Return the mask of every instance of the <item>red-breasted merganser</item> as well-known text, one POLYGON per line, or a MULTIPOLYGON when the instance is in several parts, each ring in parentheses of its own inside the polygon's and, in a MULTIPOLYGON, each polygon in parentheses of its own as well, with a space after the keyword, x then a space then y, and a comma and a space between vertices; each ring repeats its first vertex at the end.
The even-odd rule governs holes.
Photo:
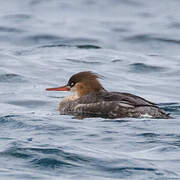
POLYGON ((115 92, 109 92, 105 90, 97 78, 99 78, 98 74, 88 71, 84 71, 73 75, 65 86, 53 88, 47 88, 46 91, 71 91, 73 95, 70 95, 64 98, 59 105, 59 110, 61 114, 68 114, 81 116, 92 117, 116 118, 126 118, 124 117, 139 118, 147 117, 156 118, 170 118, 170 116, 160 109, 157 105, 138 96, 129 93, 115 92))

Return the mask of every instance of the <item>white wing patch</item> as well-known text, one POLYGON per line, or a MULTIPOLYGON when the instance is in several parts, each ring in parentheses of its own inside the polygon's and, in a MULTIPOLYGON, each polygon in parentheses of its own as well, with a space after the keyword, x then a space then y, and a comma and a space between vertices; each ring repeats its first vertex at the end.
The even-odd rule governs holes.
POLYGON ((126 103, 120 102, 119 101, 118 105, 125 107, 133 108, 134 106, 131 105, 126 103))
POLYGON ((141 113, 140 118, 152 118, 153 116, 147 113, 146 114, 142 114, 141 113))
POLYGON ((78 109, 79 108, 83 107, 87 104, 77 104, 79 105, 75 106, 74 111, 76 112, 78 109))

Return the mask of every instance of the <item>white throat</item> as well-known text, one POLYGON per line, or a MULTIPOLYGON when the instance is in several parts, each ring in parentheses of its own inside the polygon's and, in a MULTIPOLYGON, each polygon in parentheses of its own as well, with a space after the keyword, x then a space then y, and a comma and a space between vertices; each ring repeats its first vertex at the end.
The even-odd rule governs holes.
POLYGON ((77 93, 76 87, 72 87, 70 91, 71 93, 71 94, 67 96, 62 100, 65 101, 73 101, 79 98, 78 94, 77 93))

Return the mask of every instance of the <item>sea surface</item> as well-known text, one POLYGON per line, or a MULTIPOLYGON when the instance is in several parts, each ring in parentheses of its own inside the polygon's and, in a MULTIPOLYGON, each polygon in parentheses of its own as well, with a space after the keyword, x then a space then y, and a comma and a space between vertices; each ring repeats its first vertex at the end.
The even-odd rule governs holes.
POLYGON ((72 1, 64 0, 1 0, 0 11, 0 180, 124 180, 180 180, 180 0, 151 1, 139 0, 76 0, 72 1), (81 119, 71 116, 60 115, 57 109, 59 102, 69 93, 63 92, 46 92, 45 88, 65 85, 72 74, 85 70, 96 72, 103 76, 100 81, 107 90, 133 93, 156 103, 174 118, 168 119, 133 119, 128 118, 120 119, 87 118, 81 119))

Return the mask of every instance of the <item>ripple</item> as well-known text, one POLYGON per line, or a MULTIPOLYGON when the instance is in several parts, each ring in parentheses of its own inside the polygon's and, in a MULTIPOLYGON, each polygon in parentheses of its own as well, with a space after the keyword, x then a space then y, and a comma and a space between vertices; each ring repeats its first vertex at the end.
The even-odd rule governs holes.
POLYGON ((38 100, 20 100, 22 101, 18 100, 20 101, 10 101, 6 102, 9 104, 13 104, 14 105, 26 107, 31 108, 39 107, 44 106, 48 103, 47 102, 38 100))
POLYGON ((129 67, 131 72, 140 73, 147 73, 162 72, 167 71, 167 68, 163 67, 157 66, 148 65, 143 63, 132 63, 134 64, 130 64, 129 67))
POLYGON ((138 136, 148 137, 152 138, 160 136, 159 134, 153 133, 141 133, 143 134, 138 134, 138 136))
POLYGON ((7 15, 3 17, 3 18, 7 20, 7 19, 14 20, 22 20, 20 21, 25 20, 32 18, 31 17, 31 16, 27 14, 10 14, 12 15, 7 15))
POLYGON ((103 170, 108 171, 110 171, 112 173, 118 173, 123 172, 124 173, 128 173, 129 175, 133 173, 132 171, 152 171, 156 172, 157 170, 153 168, 149 168, 139 167, 114 167, 110 168, 112 167, 108 167, 103 170))
POLYGON ((61 47, 75 47, 81 49, 101 49, 101 47, 99 46, 88 44, 84 45, 86 44, 79 45, 75 45, 63 44, 53 44, 51 45, 45 45, 38 47, 41 48, 46 48, 61 47))
POLYGON ((0 32, 14 33, 20 33, 25 32, 23 30, 12 27, 10 27, 0 26, 0 32))
POLYGON ((101 49, 101 47, 100 46, 92 45, 78 45, 75 47, 82 49, 101 49))
POLYGON ((144 42, 153 41, 163 42, 167 43, 180 44, 180 40, 176 39, 172 39, 168 38, 170 39, 163 37, 158 37, 157 35, 157 37, 153 35, 147 34, 140 34, 138 35, 134 35, 123 39, 127 40, 125 41, 138 42, 140 43, 144 42))
POLYGON ((16 145, 13 147, 9 148, 6 150, 2 152, 0 152, 1 157, 11 157, 20 159, 29 160, 30 158, 30 161, 28 161, 28 165, 30 162, 31 166, 33 166, 38 167, 44 169, 51 168, 53 169, 61 167, 79 167, 82 162, 87 162, 87 160, 75 154, 69 153, 59 149, 54 148, 25 148, 17 147, 17 145, 16 145))
POLYGON ((150 167, 144 167, 137 164, 135 165, 130 166, 128 165, 124 165, 123 162, 122 163, 123 165, 114 165, 110 163, 109 165, 100 165, 99 167, 95 167, 98 169, 103 171, 106 176, 107 174, 110 178, 111 176, 113 177, 127 179, 127 177, 129 177, 143 173, 143 174, 150 173, 151 175, 154 174, 154 175, 158 173, 160 173, 158 169, 150 167))
POLYGON ((23 148, 11 147, 13 148, 9 148, 8 150, 1 152, 0 151, 0 155, 5 157, 8 156, 16 158, 27 159, 29 159, 33 157, 33 156, 25 152, 23 148))
POLYGON ((59 158, 63 158, 65 162, 66 161, 70 161, 75 163, 79 163, 86 162, 88 161, 86 157, 81 156, 74 153, 70 153, 65 151, 66 150, 54 148, 23 148, 27 151, 29 151, 33 153, 35 152, 37 153, 41 153, 38 155, 53 155, 57 157, 57 159, 59 158))
POLYGON ((24 83, 26 81, 24 77, 20 75, 11 73, 7 73, 9 74, 1 74, 0 77, 0 83, 8 82, 9 84, 9 82, 14 83, 18 83, 16 82, 20 83, 24 83))
POLYGON ((124 61, 125 60, 119 59, 114 59, 110 62, 115 63, 120 63, 124 61))
POLYGON ((166 111, 173 114, 179 115, 180 113, 180 104, 178 103, 162 103, 158 105, 166 111))
POLYGON ((180 44, 180 40, 176 39, 170 39, 157 37, 153 39, 155 39, 155 40, 169 43, 178 44, 179 45, 180 44))
POLYGON ((39 152, 45 154, 62 154, 63 151, 59 149, 51 148, 52 149, 48 148, 24 148, 25 150, 29 150, 35 152, 39 152))
POLYGON ((97 45, 95 45, 99 42, 95 39, 81 38, 73 38, 57 36, 52 34, 37 34, 33 35, 24 37, 24 41, 30 44, 37 44, 41 45, 42 44, 46 44, 39 47, 40 48, 45 48, 50 47, 48 48, 55 47, 75 47, 81 49, 100 49, 101 47, 97 45))
POLYGON ((71 62, 78 63, 83 64, 81 63, 86 64, 101 64, 101 62, 95 61, 88 61, 75 59, 71 59, 67 58, 66 60, 71 62))
POLYGON ((2 126, 17 128, 17 129, 22 128, 26 128, 24 127, 28 128, 31 128, 32 126, 20 121, 16 120, 17 116, 19 118, 22 116, 16 115, 8 115, 6 116, 1 116, 0 119, 0 125, 2 126))
MULTIPOLYGON (((176 148, 175 144, 173 145, 164 147, 160 147, 158 150, 160 153, 163 152, 165 153, 177 151, 178 152, 179 151, 179 147, 177 146, 176 148)), ((179 144, 180 144, 180 143, 179 142, 179 144)))
POLYGON ((73 164, 65 162, 65 161, 58 160, 53 158, 43 158, 41 159, 36 159, 31 161, 31 162, 34 166, 44 168, 42 169, 47 168, 54 168, 52 169, 57 168, 66 166, 66 167, 68 166, 69 167, 73 166, 73 164))
POLYGON ((151 35, 144 34, 138 34, 140 35, 136 35, 130 36, 124 39, 126 40, 134 42, 142 42, 150 40, 154 40, 155 39, 150 36, 151 35))
POLYGON ((109 119, 111 120, 107 119, 107 120, 103 120, 103 122, 108 122, 113 123, 111 122, 118 123, 125 123, 130 121, 126 119, 124 119, 120 120, 122 119, 109 119))
POLYGON ((61 38, 61 37, 49 34, 43 34, 39 35, 35 35, 29 36, 24 38, 24 41, 28 43, 34 44, 38 45, 36 44, 48 43, 60 40, 62 40, 65 38, 61 38))
POLYGON ((39 48, 48 48, 61 47, 73 47, 65 44, 53 44, 51 45, 47 45, 39 46, 39 48))

